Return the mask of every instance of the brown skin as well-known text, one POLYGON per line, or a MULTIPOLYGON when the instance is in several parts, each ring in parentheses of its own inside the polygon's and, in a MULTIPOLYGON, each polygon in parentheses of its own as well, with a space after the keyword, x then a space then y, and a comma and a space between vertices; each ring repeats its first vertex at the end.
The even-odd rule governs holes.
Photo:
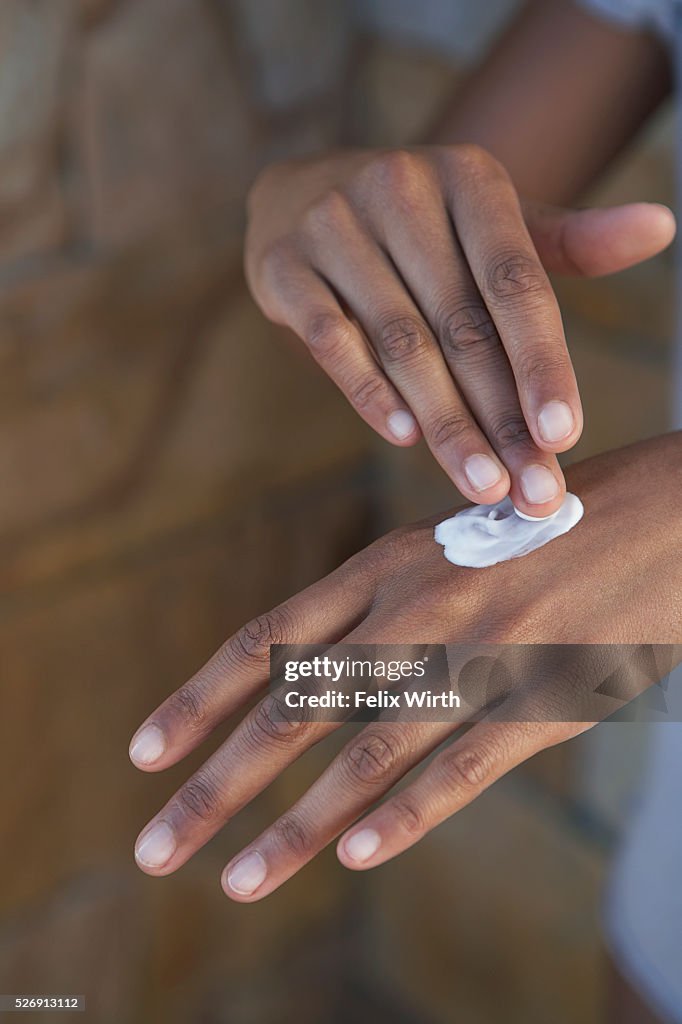
POLYGON ((670 94, 673 79, 669 53, 664 43, 652 34, 625 31, 586 12, 568 0, 532 0, 452 100, 428 136, 428 141, 476 143, 494 155, 505 167, 520 194, 545 203, 571 204, 631 141, 638 130, 670 94))
MULTIPOLYGON (((531 458, 550 468, 564 490, 555 454, 562 446, 545 445, 537 435, 537 378, 524 372, 525 345, 537 346, 537 338, 509 335, 484 302, 468 253, 443 228, 444 213, 452 215, 447 167, 461 168, 460 156, 478 159, 486 181, 496 176, 503 186, 498 200, 511 235, 494 239, 483 218, 488 246, 477 266, 495 267, 500 251, 531 262, 533 289, 516 288, 512 294, 532 325, 548 326, 558 398, 568 398, 579 425, 580 412, 554 302, 543 272, 572 270, 589 275, 612 272, 652 255, 667 245, 674 231, 670 216, 653 207, 622 208, 610 214, 543 212, 516 201, 508 178, 520 196, 546 203, 570 203, 623 148, 672 89, 667 52, 652 35, 621 32, 563 0, 533 0, 453 102, 427 140, 448 147, 393 155, 384 153, 338 154, 307 163, 278 165, 259 179, 252 193, 246 263, 252 290, 267 315, 294 328, 369 423, 393 443, 414 444, 421 430, 397 442, 387 433, 386 420, 392 411, 412 409, 445 467, 472 500, 490 500, 488 493, 473 493, 463 478, 461 440, 484 439, 509 479, 518 507, 533 512, 520 491, 520 467, 531 458), (336 292, 325 279, 310 221, 329 231, 329 211, 344 217, 344 234, 334 232, 331 274, 342 275, 345 250, 363 234, 361 270, 372 275, 383 301, 384 326, 409 309, 409 328, 397 353, 417 349, 420 370, 398 379, 398 367, 381 365, 381 325, 374 318, 365 324, 359 304, 363 289, 336 292), (438 266, 428 295, 385 266, 386 217, 392 220, 391 242, 404 252, 406 236, 424 234, 411 207, 415 177, 430 182, 422 195, 446 255, 447 281, 438 266), (461 354, 471 360, 471 339, 484 350, 485 372, 478 371, 477 385, 500 386, 489 409, 461 378, 461 354), (357 183, 385 170, 405 175, 407 193, 399 187, 387 206, 357 183), (435 377, 442 402, 439 423, 422 398, 424 385, 419 376, 435 377), (447 317, 462 309, 463 293, 478 315, 447 317), (432 322, 422 305, 428 297, 434 313, 441 298, 440 315, 432 322)), ((257 687, 264 676, 263 648, 271 618, 244 632, 235 654, 229 643, 199 676, 204 694, 219 693, 227 670, 237 697, 209 708, 177 695, 163 712, 178 722, 178 740, 154 769, 171 763, 193 746, 257 687)), ((626 493, 636 510, 648 494, 652 504, 673 485, 660 460, 679 459, 679 448, 663 441, 636 452, 626 493)), ((578 552, 588 596, 621 587, 631 558, 658 561, 649 537, 641 537, 641 548, 631 542, 622 558, 597 569, 578 552)), ((330 578, 337 584, 336 616, 350 624, 350 606, 372 593, 366 574, 353 571, 369 556, 366 551, 330 578)), ((309 621, 308 641, 334 636, 329 615, 314 601, 319 584, 288 604, 296 622, 309 621)), ((301 856, 281 849, 281 840, 297 833, 286 828, 265 835, 275 857, 273 870, 256 899, 297 869, 301 856)), ((443 775, 451 809, 475 797, 481 787, 458 769, 457 756, 443 775)), ((585 472, 591 499, 606 501, 607 483, 589 477, 599 465, 610 478, 610 459, 572 470, 568 479, 578 488, 585 472)), ((238 772, 238 803, 246 803, 277 769, 266 765, 265 776, 238 772)), ((644 1019, 641 1005, 618 984, 613 1019, 644 1019)), ((515 743, 511 762, 566 736, 546 735, 515 743)), ((515 588, 523 594, 525 580, 548 554, 538 552, 516 565, 515 588)), ((592 514, 573 534, 555 543, 573 547, 602 529, 592 514)), ((435 612, 438 587, 427 573, 422 597, 413 588, 411 600, 435 612)), ((491 762, 485 750, 483 786, 511 766, 508 755, 491 762)), ((218 799, 216 820, 196 823, 198 834, 211 834, 231 809, 218 799)), ((386 538, 382 548, 415 544, 415 559, 424 533, 402 532, 402 540, 386 538)), ((202 842, 194 838, 168 867, 172 870, 202 842)), ((664 583, 654 600, 664 605, 669 572, 662 564, 664 583)), ((475 211, 477 198, 470 182, 462 199, 475 211)), ((638 576, 634 567, 629 596, 651 575, 638 576)), ((307 860, 323 837, 315 835, 302 857, 307 860)), ((399 252, 397 264, 413 269, 399 252)), ((503 750, 498 741, 490 748, 496 756, 503 750)), ((543 586, 539 606, 547 614, 543 586)))
POLYGON ((546 272, 578 273, 591 276, 614 272, 655 254, 672 241, 675 222, 669 210, 654 204, 634 204, 616 209, 571 212, 520 202, 510 178, 500 163, 480 147, 465 144, 389 151, 356 151, 273 166, 260 177, 251 193, 245 265, 252 292, 267 316, 294 329, 362 417, 387 440, 404 445, 414 444, 422 433, 435 457, 466 498, 492 504, 510 493, 515 506, 532 515, 548 515, 560 507, 566 490, 556 454, 573 446, 583 430, 581 406, 558 306, 546 272), (541 413, 548 403, 559 402, 572 423, 556 441, 549 440, 541 413), (413 413, 412 427, 400 441, 391 432, 391 416, 400 411, 413 413), (547 490, 529 489, 525 469, 545 466, 547 490), (488 456, 490 476, 471 476, 471 457, 480 468, 480 456, 488 456))
POLYGON ((622 976, 613 963, 609 961, 608 966, 609 973, 608 984, 609 1018, 617 1024, 663 1024, 662 1020, 646 1005, 639 993, 632 988, 626 979, 622 976))
MULTIPOLYGON (((584 499, 586 516, 573 531, 526 557, 481 570, 461 569, 448 563, 433 538, 433 527, 442 515, 390 533, 318 583, 243 628, 188 682, 147 719, 165 736, 166 750, 147 770, 164 770, 197 747, 220 723, 249 703, 267 684, 270 643, 405 643, 406 639, 422 644, 475 641, 568 644, 674 644, 682 641, 682 434, 674 434, 592 459, 568 470, 569 485, 584 499)), ((369 869, 404 851, 446 818, 468 804, 499 777, 543 748, 562 742, 590 726, 580 718, 581 693, 562 708, 561 722, 543 720, 543 700, 553 714, 557 691, 540 694, 535 722, 507 722, 485 717, 462 736, 451 723, 374 723, 351 741, 301 799, 232 861, 223 875, 224 889, 232 898, 249 902, 270 894, 346 828, 338 847, 338 858, 349 868, 369 869), (251 896, 231 891, 227 874, 240 858, 256 849, 264 860, 268 876, 251 896), (406 773, 452 734, 456 737, 413 782, 353 827, 355 822, 406 773), (382 840, 377 854, 358 864, 348 855, 346 840, 362 828, 374 828, 382 840)), ((272 718, 272 700, 266 696, 240 722, 226 741, 167 803, 149 826, 162 820, 170 828, 178 848, 163 867, 142 869, 160 875, 175 871, 303 752, 338 726, 328 723, 283 726, 272 718)))
POLYGON ((532 515, 548 515, 560 506, 566 487, 555 455, 572 447, 583 429, 580 402, 558 308, 547 273, 609 274, 648 258, 669 245, 676 229, 671 212, 655 204, 633 204, 609 210, 568 211, 537 204, 571 199, 618 150, 670 89, 669 73, 660 45, 650 38, 615 31, 564 2, 544 0, 530 6, 460 95, 434 134, 449 144, 396 150, 349 150, 272 165, 258 178, 250 195, 245 265, 253 295, 268 317, 293 329, 367 422, 391 443, 408 446, 424 435, 433 454, 464 495, 472 501, 493 503, 509 492, 516 507, 532 515), (565 402, 573 423, 555 440, 549 440, 538 416, 547 403, 565 402), (544 466, 546 491, 529 490, 524 469, 544 466), (402 411, 403 436, 392 435, 390 416, 402 411), (487 475, 480 476, 480 456, 488 456, 487 475), (466 473, 479 466, 477 478, 466 473))

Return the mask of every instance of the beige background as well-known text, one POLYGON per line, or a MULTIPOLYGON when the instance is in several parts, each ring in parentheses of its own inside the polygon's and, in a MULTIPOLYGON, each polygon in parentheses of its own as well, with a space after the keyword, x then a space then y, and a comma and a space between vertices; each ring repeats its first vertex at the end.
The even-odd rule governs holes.
MULTIPOLYGON (((259 1022, 338 1020, 592 1024, 600 1019, 603 967, 598 927, 598 888, 619 821, 623 772, 641 743, 631 730, 601 741, 589 737, 535 759, 398 862, 359 878, 341 870, 330 851, 263 905, 235 907, 221 895, 217 875, 228 857, 301 791, 326 755, 307 757, 176 876, 160 881, 141 876, 131 861, 136 832, 182 777, 143 778, 127 763, 127 740, 142 717, 247 618, 312 581, 389 526, 453 502, 451 488, 423 452, 396 452, 374 438, 304 355, 258 314, 245 289, 240 270, 244 193, 257 168, 279 154, 309 151, 335 142, 400 143, 416 134, 464 71, 462 62, 357 28, 348 5, 327 0, 4 0, 0 8, 0 718, 3 781, 0 799, 0 992, 86 992, 91 1020, 100 1022, 259 1022)), ((578 456, 658 432, 666 427, 672 269, 668 255, 610 282, 560 284, 569 338, 582 385, 588 425, 578 456)), ((664 116, 600 188, 598 199, 671 199, 670 126, 664 116)), ((479 44, 463 36, 455 50, 466 54, 479 44)))

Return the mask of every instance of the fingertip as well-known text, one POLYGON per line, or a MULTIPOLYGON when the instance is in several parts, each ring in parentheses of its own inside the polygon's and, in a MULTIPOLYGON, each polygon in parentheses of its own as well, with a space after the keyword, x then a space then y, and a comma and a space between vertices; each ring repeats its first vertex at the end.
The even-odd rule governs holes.
POLYGON ((338 859, 344 866, 353 870, 360 870, 373 866, 370 862, 374 860, 381 847, 382 841, 381 835, 376 829, 365 826, 359 829, 345 834, 338 840, 336 852, 338 859))
POLYGON ((483 492, 478 492, 474 491, 470 488, 465 488, 460 485, 458 489, 460 490, 463 496, 474 504, 487 506, 497 504, 502 501, 510 492, 511 484, 509 483, 495 488, 491 488, 483 492))
POLYGON ((159 820, 146 827, 137 838, 134 850, 135 860, 139 868, 147 874, 157 876, 172 873, 171 863, 178 849, 177 839, 174 830, 167 821, 159 820))
POLYGON ((257 902, 262 898, 262 894, 258 893, 250 895, 238 892, 231 887, 228 880, 226 867, 221 875, 220 882, 221 888, 225 896, 233 902, 240 904, 247 904, 257 902))
POLYGON ((661 251, 669 247, 675 239, 677 232, 677 221, 674 212, 668 207, 662 204, 651 204, 656 207, 660 226, 661 240, 661 251))
POLYGON ((158 769, 160 761, 167 749, 167 739, 162 729, 154 723, 148 723, 139 729, 132 738, 129 747, 129 757, 134 766, 141 770, 148 771, 153 771, 158 769))
POLYGON ((336 854, 337 858, 342 865, 343 866, 349 868, 353 868, 354 866, 349 860, 345 852, 345 843, 347 838, 347 834, 343 834, 338 840, 336 846, 336 854))
POLYGON ((657 228, 662 235, 668 238, 668 244, 674 239, 677 229, 677 223, 675 214, 669 206, 658 202, 641 202, 628 205, 634 210, 636 216, 645 216, 652 228, 657 228))
POLYGON ((383 433, 379 432, 383 439, 388 441, 392 447, 404 449, 408 449, 416 446, 422 437, 421 433, 417 433, 417 435, 404 440, 399 440, 391 435, 387 436, 383 433))
POLYGON ((580 405, 577 410, 572 403, 559 398, 552 398, 544 404, 538 415, 535 425, 531 425, 531 432, 536 442, 542 451, 555 453, 568 451, 572 446, 578 442, 583 431, 583 415, 580 405))
POLYGON ((665 250, 673 241, 677 232, 677 224, 675 215, 669 207, 661 203, 648 202, 632 203, 621 209, 628 210, 625 237, 621 243, 624 247, 624 256, 628 256, 631 263, 645 260, 665 250), (625 243, 626 239, 630 249, 629 253, 625 243))
POLYGON ((507 470, 496 458, 484 453, 470 455, 463 463, 463 468, 465 477, 463 481, 454 480, 464 495, 472 501, 478 504, 494 504, 502 500, 509 492, 511 481, 507 470))
POLYGON ((223 890, 228 897, 240 902, 246 902, 256 900, 266 894, 262 889, 268 875, 268 865, 266 859, 260 851, 253 849, 238 856, 226 866, 221 876, 221 883, 223 890))
POLYGON ((511 489, 510 497, 515 507, 527 515, 535 519, 540 519, 551 515, 561 507, 566 493, 564 478, 558 463, 552 468, 542 463, 532 463, 522 468, 511 489))
POLYGON ((673 242, 677 230, 676 217, 670 208, 660 203, 638 202, 599 210, 587 240, 596 241, 591 255, 584 255, 587 273, 598 276, 626 269, 653 257, 665 250, 673 242))
POLYGON ((406 410, 396 410, 388 416, 386 423, 389 434, 389 440, 396 445, 405 447, 412 446, 417 443, 421 436, 421 432, 418 424, 412 413, 406 410))

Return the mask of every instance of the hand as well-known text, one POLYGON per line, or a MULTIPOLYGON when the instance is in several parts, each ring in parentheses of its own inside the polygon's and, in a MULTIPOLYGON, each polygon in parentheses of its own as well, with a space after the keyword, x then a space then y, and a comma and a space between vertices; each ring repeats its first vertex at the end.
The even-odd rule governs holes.
MULTIPOLYGON (((209 662, 147 719, 130 743, 135 765, 147 771, 165 770, 197 747, 222 722, 266 688, 270 643, 400 643, 511 642, 553 644, 677 644, 682 636, 682 433, 589 460, 569 470, 569 484, 584 500, 586 515, 573 531, 528 556, 483 570, 461 569, 448 564, 433 537, 434 519, 386 535, 326 578, 245 627, 227 641, 209 662)), ((349 868, 371 868, 405 850, 441 821, 477 797, 492 782, 542 748, 561 742, 586 728, 578 691, 572 720, 571 686, 561 689, 562 722, 552 721, 557 693, 547 693, 547 709, 528 722, 499 720, 487 715, 462 736, 454 723, 373 723, 354 737, 296 804, 230 862, 223 875, 224 892, 238 901, 257 900, 273 891, 346 828, 337 849, 340 860, 349 868), (454 741, 435 757, 417 779, 358 824, 352 824, 411 769, 454 733, 454 741)), ((175 871, 294 760, 335 727, 329 723, 285 724, 274 715, 272 699, 267 697, 246 714, 225 742, 166 804, 139 836, 136 849, 139 866, 150 874, 165 875, 175 871)))
POLYGON ((281 163, 263 172, 250 193, 245 263, 253 295, 268 318, 292 328, 359 413, 385 439, 403 447, 416 443, 422 431, 433 454, 462 493, 473 502, 494 503, 509 493, 517 509, 544 517, 559 508, 566 488, 555 454, 573 447, 582 430, 581 406, 558 307, 546 273, 609 274, 654 255, 668 245, 676 231, 671 211, 655 204, 635 204, 614 209, 569 211, 520 203, 507 173, 490 155, 475 146, 455 145, 396 151, 348 151, 313 160, 281 163))

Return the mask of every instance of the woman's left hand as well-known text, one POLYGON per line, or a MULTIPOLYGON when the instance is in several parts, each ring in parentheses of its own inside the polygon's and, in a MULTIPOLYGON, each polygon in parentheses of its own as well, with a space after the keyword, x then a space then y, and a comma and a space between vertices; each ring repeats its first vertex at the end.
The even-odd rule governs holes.
MULTIPOLYGON (((411 643, 672 644, 682 643, 682 434, 673 434, 577 464, 568 471, 568 484, 585 502, 585 517, 573 531, 525 557, 477 571, 448 564, 433 537, 433 526, 442 516, 388 534, 321 581, 244 627, 194 676, 148 717, 131 742, 131 759, 141 770, 160 771, 178 762, 267 685, 271 643, 411 643)), ((408 848, 443 820, 472 801, 497 778, 542 749, 567 739, 593 724, 584 720, 584 688, 573 677, 566 686, 539 694, 533 721, 501 721, 490 713, 463 734, 454 722, 373 722, 353 737, 298 802, 229 862, 221 878, 226 895, 243 902, 256 901, 276 889, 339 834, 338 857, 350 869, 372 868, 408 848), (357 821, 413 767, 454 736, 414 781, 357 821), (563 702, 560 716, 555 713, 557 692, 563 702)), ((135 846, 138 865, 149 874, 166 875, 180 867, 294 760, 337 726, 326 722, 288 722, 279 715, 272 694, 250 709, 229 737, 144 828, 135 846)))

